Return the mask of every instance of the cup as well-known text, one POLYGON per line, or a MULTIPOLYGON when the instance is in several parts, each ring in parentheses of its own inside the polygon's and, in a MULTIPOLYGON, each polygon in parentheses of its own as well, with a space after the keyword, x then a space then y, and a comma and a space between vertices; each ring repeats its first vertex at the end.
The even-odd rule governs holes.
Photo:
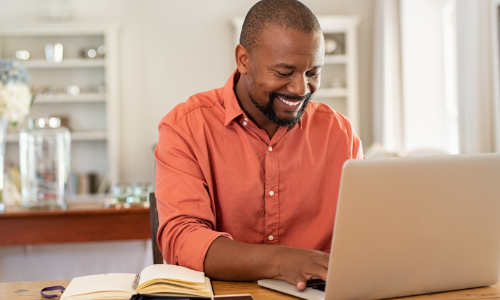
POLYGON ((116 183, 112 185, 112 195, 115 199, 117 203, 129 203, 134 202, 133 192, 133 188, 131 184, 126 182, 121 182, 123 183, 116 183))
POLYGON ((134 184, 133 192, 134 196, 134 201, 137 203, 147 202, 149 194, 154 191, 154 188, 152 184, 148 182, 141 182, 134 184))

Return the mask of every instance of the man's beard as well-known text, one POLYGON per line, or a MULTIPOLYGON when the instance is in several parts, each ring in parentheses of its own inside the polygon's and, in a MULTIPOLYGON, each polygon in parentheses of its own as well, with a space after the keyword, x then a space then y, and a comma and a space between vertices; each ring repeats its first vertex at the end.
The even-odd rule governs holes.
POLYGON ((271 92, 269 95, 269 100, 266 106, 263 106, 257 103, 254 95, 248 90, 249 96, 252 102, 263 114, 275 124, 281 127, 291 127, 297 124, 300 120, 308 104, 311 99, 312 94, 310 93, 303 96, 292 95, 284 94, 276 92, 271 92), (282 118, 278 117, 274 108, 274 102, 277 96, 285 100, 290 101, 295 101, 299 100, 303 102, 296 116, 292 118, 282 118))

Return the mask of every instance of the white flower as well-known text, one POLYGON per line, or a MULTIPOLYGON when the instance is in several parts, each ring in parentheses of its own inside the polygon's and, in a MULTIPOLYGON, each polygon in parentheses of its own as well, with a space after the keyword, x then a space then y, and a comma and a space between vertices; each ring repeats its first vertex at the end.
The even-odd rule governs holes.
POLYGON ((26 84, 19 82, 10 82, 6 84, 2 84, 0 81, 0 117, 6 118, 8 122, 13 123, 19 123, 23 121, 25 117, 29 114, 32 95, 29 88, 26 84))

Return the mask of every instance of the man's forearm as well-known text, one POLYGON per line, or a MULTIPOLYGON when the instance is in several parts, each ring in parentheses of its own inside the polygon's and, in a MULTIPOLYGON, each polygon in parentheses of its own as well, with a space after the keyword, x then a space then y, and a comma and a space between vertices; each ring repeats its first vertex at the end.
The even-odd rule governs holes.
POLYGON ((312 278, 320 278, 326 281, 329 256, 329 254, 319 251, 307 249, 301 249, 277 245, 261 245, 240 243, 223 237, 218 237, 212 244, 206 254, 204 266, 206 275, 212 279, 232 281, 248 281, 282 276, 289 282, 297 286, 298 290, 302 290, 306 287, 306 282, 312 278))
POLYGON ((286 247, 282 246, 247 244, 238 242, 222 237, 218 237, 211 245, 206 255, 204 265, 206 275, 212 279, 234 281, 250 281, 259 279, 276 277, 281 275, 279 270, 280 260, 286 253, 286 247))

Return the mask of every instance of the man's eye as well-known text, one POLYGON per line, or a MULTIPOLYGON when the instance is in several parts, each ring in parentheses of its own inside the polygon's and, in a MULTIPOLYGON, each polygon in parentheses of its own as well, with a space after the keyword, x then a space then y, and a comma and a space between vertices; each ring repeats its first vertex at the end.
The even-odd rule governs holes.
POLYGON ((317 72, 319 73, 309 73, 309 77, 316 77, 321 73, 317 72))
POLYGON ((293 74, 293 72, 287 73, 282 73, 278 71, 275 71, 281 76, 289 76, 293 74))

